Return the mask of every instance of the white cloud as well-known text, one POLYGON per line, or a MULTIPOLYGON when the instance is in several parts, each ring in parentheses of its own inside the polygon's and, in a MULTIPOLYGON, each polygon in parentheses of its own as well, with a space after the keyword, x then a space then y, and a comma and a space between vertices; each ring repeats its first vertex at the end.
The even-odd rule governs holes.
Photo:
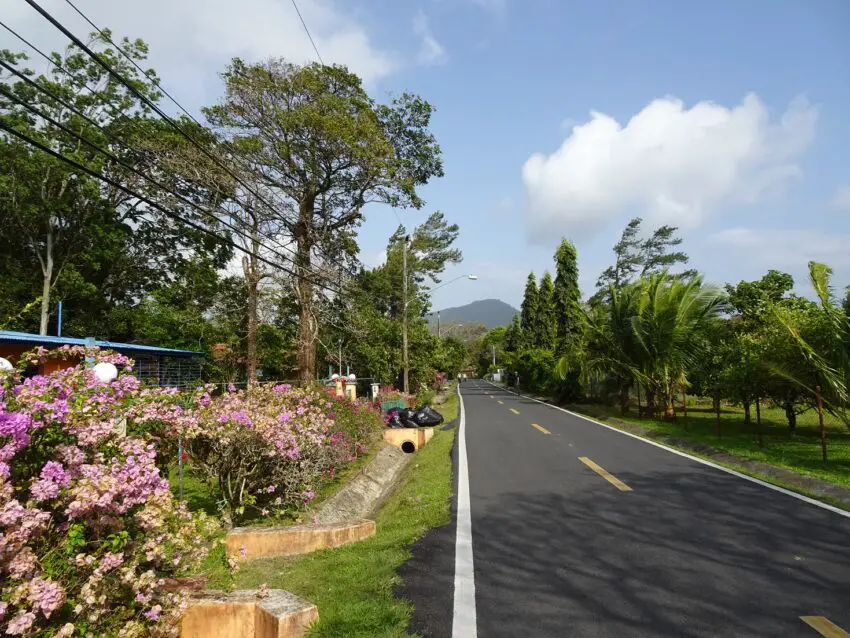
POLYGON ((418 60, 420 64, 427 65, 436 65, 445 64, 448 59, 445 49, 436 39, 431 30, 428 19, 425 13, 421 9, 414 15, 413 22, 413 29, 415 34, 421 38, 421 45, 418 60))
POLYGON ((676 98, 655 99, 623 126, 609 115, 592 111, 590 121, 574 127, 559 149, 550 155, 536 153, 525 162, 522 172, 527 198, 528 229, 532 241, 545 242, 564 233, 574 236, 588 235, 617 220, 624 208, 636 208, 653 223, 672 222, 685 228, 698 226, 716 207, 727 201, 751 202, 802 173, 796 161, 812 140, 819 111, 801 97, 794 101, 779 121, 771 121, 766 108, 755 94, 748 94, 739 106, 728 108, 706 101, 688 108, 676 98))
MULTIPOLYGON (((233 56, 240 56, 251 62, 270 57, 281 57, 298 64, 316 60, 316 55, 291 3, 278 0, 204 0, 202 8, 195 0, 147 0, 143 2, 116 2, 112 0, 89 0, 80 7, 98 26, 111 28, 115 36, 142 37, 150 46, 150 61, 162 77, 164 86, 181 101, 187 101, 192 108, 213 101, 220 94, 221 84, 216 76, 233 56)), ((396 70, 399 66, 396 55, 377 46, 366 29, 341 0, 300 0, 299 7, 325 63, 344 63, 368 84, 373 84, 396 70)), ((38 45, 53 49, 63 49, 67 42, 58 32, 23 2, 4 2, 4 20, 38 45)), ((45 0, 41 4, 81 38, 92 29, 61 0, 45 0)), ((0 45, 22 51, 23 45, 4 35, 0 45)))
POLYGON ((834 209, 841 211, 850 211, 850 186, 844 185, 838 188, 830 203, 834 209))

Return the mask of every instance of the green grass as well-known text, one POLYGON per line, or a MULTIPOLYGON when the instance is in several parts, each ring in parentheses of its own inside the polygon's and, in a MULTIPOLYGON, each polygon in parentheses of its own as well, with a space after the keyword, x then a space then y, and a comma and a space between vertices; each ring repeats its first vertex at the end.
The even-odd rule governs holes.
MULTIPOLYGON (((333 637, 377 637, 406 636, 412 609, 410 603, 393 595, 393 588, 399 581, 396 571, 410 556, 408 546, 431 528, 448 523, 452 470, 450 456, 455 430, 437 430, 429 443, 418 452, 400 485, 377 517, 377 535, 365 541, 300 557, 258 560, 244 564, 236 575, 235 586, 240 589, 254 588, 265 582, 271 588, 281 588, 303 597, 318 605, 321 619, 312 629, 314 635, 333 637)), ((450 414, 444 414, 449 421, 450 414)))
POLYGON ((824 466, 822 461, 817 413, 813 409, 798 416, 797 428, 792 437, 781 409, 763 407, 761 411, 764 448, 759 448, 756 434, 755 409, 752 410, 753 424, 744 424, 743 409, 724 406, 721 412, 721 425, 722 437, 718 437, 714 413, 707 407, 689 408, 687 426, 680 413, 676 422, 663 422, 638 418, 634 413, 624 418, 620 416, 619 409, 600 405, 569 406, 576 411, 601 420, 612 417, 670 436, 697 443, 747 459, 763 462, 850 488, 850 431, 836 420, 825 415, 828 445, 828 463, 824 466))
POLYGON ((445 402, 441 405, 434 408, 443 415, 445 423, 449 423, 458 417, 458 399, 456 387, 453 383, 446 396, 445 402))

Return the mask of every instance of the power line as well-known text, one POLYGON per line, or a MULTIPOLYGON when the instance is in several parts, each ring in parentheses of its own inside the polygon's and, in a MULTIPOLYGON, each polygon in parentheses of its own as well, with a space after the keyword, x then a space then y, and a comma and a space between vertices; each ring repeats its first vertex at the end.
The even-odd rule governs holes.
POLYGON ((295 0, 291 0, 293 5, 305 31, 312 45, 317 57, 322 65, 322 66, 326 66, 325 65, 313 38, 301 13, 295 0))
MULTIPOLYGON (((32 105, 27 103, 0 85, 0 92, 9 99, 22 106, 35 115, 45 120, 101 154, 154 185, 161 190, 175 197, 184 203, 202 212, 212 220, 229 228, 241 237, 254 242, 254 237, 225 220, 218 217, 212 212, 182 195, 172 190, 154 178, 142 172, 109 151, 100 147, 32 105)), ((108 136, 104 128, 94 120, 59 96, 35 82, 4 61, 0 59, 1 66, 37 90, 46 95, 74 113, 87 121, 108 136)), ((260 247, 272 252, 282 259, 287 259, 283 254, 259 242, 260 247)), ((120 145, 132 152, 136 150, 119 141, 120 145)), ((230 216, 230 212, 222 207, 223 211, 230 216)), ((268 235, 258 233, 266 238, 271 239, 268 235)))
POLYGON ((96 62, 112 77, 127 88, 140 100, 194 145, 205 155, 271 210, 276 208, 221 161, 189 134, 151 100, 102 59, 84 43, 34 0, 25 0, 26 2, 80 49, 96 62))
MULTIPOLYGON (((70 7, 121 54, 126 59, 152 84, 175 105, 175 106, 200 127, 204 126, 165 89, 159 81, 152 77, 148 76, 147 71, 134 59, 128 54, 100 27, 70 0, 65 0, 70 7)), ((296 4, 295 8, 305 28, 305 31, 307 28, 296 4)), ((327 253, 318 247, 315 248, 326 258, 328 257, 327 253)), ((282 201, 278 195, 272 192, 274 199, 278 202, 282 201)), ((314 42, 313 45, 314 49, 318 57, 319 53, 314 42)), ((287 250, 295 256, 296 252, 284 247, 287 250)), ((268 207, 273 208, 266 201, 261 199, 268 207)), ((313 41, 308 30, 307 32, 312 44, 313 41)), ((245 165, 239 162, 243 169, 245 165)))
MULTIPOLYGON (((104 127, 55 94, 48 90, 6 63, 0 60, 0 65, 41 92, 47 95, 95 126, 108 137, 104 127)), ((71 79, 75 79, 73 74, 47 54, 0 20, 2 27, 71 79)), ((295 268, 305 272, 317 274, 308 268, 294 263, 292 259, 285 256, 280 253, 261 244, 261 247, 271 250, 280 257, 291 262, 295 268)), ((269 235, 262 232, 257 232, 260 236, 269 240, 276 246, 295 256, 296 254, 291 248, 282 245, 269 235)), ((222 220, 217 220, 230 227, 241 236, 245 237, 244 233, 233 226, 222 220)), ((172 98, 171 99, 199 126, 204 127, 172 98)), ((123 55, 129 60, 143 73, 145 72, 135 61, 122 51, 123 55)), ((175 196, 180 197, 175 193, 162 185, 156 184, 163 190, 175 196)), ((117 142, 133 153, 137 151, 119 140, 117 142)), ((149 177, 140 173, 131 167, 127 167, 149 181, 153 181, 149 177)), ((81 87, 93 92, 92 88, 84 82, 81 87)), ((153 82, 161 91, 166 92, 158 83, 153 82)), ((227 214, 232 217, 232 213, 221 207, 220 208, 227 214)), ((120 50, 119 46, 109 39, 112 44, 120 50)), ((194 206, 198 208, 198 204, 190 203, 194 206)))
MULTIPOLYGON (((19 131, 0 119, 0 129, 14 136, 35 148, 86 173, 91 176, 117 188, 161 212, 167 216, 211 237, 242 252, 247 253, 246 250, 231 240, 220 235, 166 208, 142 194, 91 168, 54 150, 30 136, 19 131)), ((293 276, 297 276, 294 272, 282 265, 271 261, 260 255, 256 255, 257 260, 293 276)), ((311 282, 318 287, 330 292, 341 294, 340 290, 335 290, 317 282, 311 282)))

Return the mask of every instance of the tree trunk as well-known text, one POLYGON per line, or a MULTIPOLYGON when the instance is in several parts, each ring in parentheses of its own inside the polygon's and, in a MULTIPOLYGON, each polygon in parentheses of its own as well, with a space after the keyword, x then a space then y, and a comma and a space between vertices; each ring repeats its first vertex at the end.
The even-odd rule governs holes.
POLYGON ((54 264, 53 255, 53 232, 52 227, 48 230, 46 238, 46 250, 45 259, 42 263, 43 279, 43 286, 41 306, 40 327, 39 335, 47 335, 49 315, 50 295, 54 264))
POLYGON ((629 408, 629 386, 627 382, 621 381, 620 386, 620 394, 619 399, 620 405, 621 415, 627 415, 629 408))
POLYGON ((720 396, 714 396, 713 399, 714 406, 716 417, 716 426, 717 434, 718 438, 722 438, 722 429, 720 413, 721 413, 721 400, 720 396))
POLYGON ((243 270, 247 291, 247 343, 246 374, 249 387, 257 384, 257 378, 258 357, 257 350, 258 310, 258 282, 256 268, 252 263, 247 255, 242 259, 243 270))
POLYGON ((656 410, 655 399, 655 390, 646 389, 646 412, 648 418, 654 418, 656 410))
POLYGON ((797 416, 794 410, 794 406, 793 402, 789 401, 785 401, 783 405, 788 423, 789 431, 793 434, 796 429, 796 424, 797 416))
POLYGON ((757 397, 755 402, 756 408, 756 422, 758 442, 759 447, 763 449, 763 436, 761 426, 760 400, 760 397, 757 397))
POLYGON ((750 399, 743 399, 744 415, 744 424, 751 424, 752 420, 751 419, 751 403, 750 399))
POLYGON ((309 383, 316 379, 316 343, 318 335, 318 328, 314 313, 313 292, 313 285, 306 273, 310 273, 312 244, 310 233, 310 227, 316 198, 308 196, 300 203, 299 214, 299 221, 295 230, 295 237, 297 244, 296 260, 298 268, 296 273, 297 283, 296 287, 300 310, 297 352, 296 358, 298 371, 298 379, 305 383, 309 383))

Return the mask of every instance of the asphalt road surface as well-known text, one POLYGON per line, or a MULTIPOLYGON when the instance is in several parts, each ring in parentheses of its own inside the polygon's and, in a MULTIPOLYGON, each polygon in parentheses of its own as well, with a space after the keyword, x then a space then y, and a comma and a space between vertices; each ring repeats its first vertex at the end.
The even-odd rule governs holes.
MULTIPOLYGON (((472 613, 478 637, 544 637, 585 636, 619 638, 635 636, 848 636, 840 628, 850 631, 850 518, 480 381, 470 380, 461 387, 466 413, 465 433, 474 570, 474 610, 465 608, 450 591, 466 567, 455 565, 455 529, 463 525, 463 503, 456 504, 453 524, 426 537, 419 545, 405 577, 405 591, 416 607, 413 629, 425 636, 452 636, 459 617, 472 613), (819 631, 800 619, 809 616, 819 631)), ((476 635, 469 628, 453 636, 476 635)))

